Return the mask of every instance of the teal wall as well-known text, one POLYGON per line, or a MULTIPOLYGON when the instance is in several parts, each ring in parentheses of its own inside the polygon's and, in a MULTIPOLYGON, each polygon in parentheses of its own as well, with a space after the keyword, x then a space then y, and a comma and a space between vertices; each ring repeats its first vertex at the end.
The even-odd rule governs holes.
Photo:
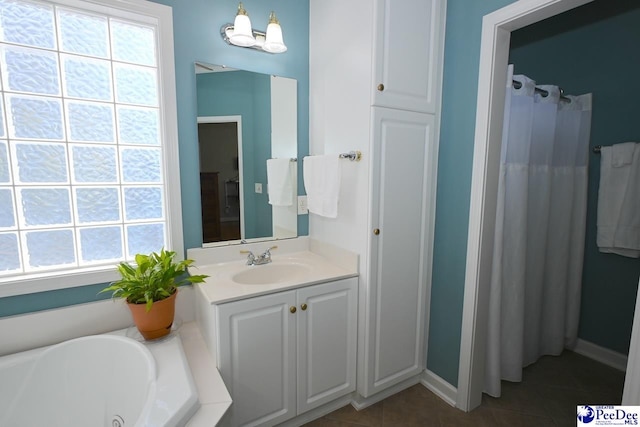
POLYGON ((442 111, 440 134, 433 269, 427 364, 429 369, 453 385, 457 386, 466 259, 468 222, 474 137, 481 29, 483 16, 508 4, 514 0, 448 0, 447 4, 442 111))
MULTIPOLYGON (((512 33, 510 60, 517 74, 525 74, 540 84, 557 84, 569 94, 593 93, 593 108, 591 132, 591 145, 608 145, 630 141, 640 142, 640 108, 635 95, 640 93, 640 56, 637 52, 640 41, 640 4, 635 0, 619 0, 615 2, 597 1, 530 27, 512 33)), ((583 286, 579 334, 580 338, 624 354, 628 353, 640 268, 639 260, 611 254, 601 254, 596 247, 597 202, 600 173, 600 155, 591 154, 589 168, 587 227, 583 276, 583 286)))
MULTIPOLYGON (((243 2, 255 28, 265 30, 270 10, 276 12, 282 26, 288 51, 282 54, 273 55, 262 52, 227 45, 220 36, 220 27, 227 22, 233 22, 238 4, 237 0, 155 0, 173 7, 180 158, 185 249, 201 246, 201 229, 198 166, 196 86, 194 68, 195 61, 293 78, 298 81, 298 158, 308 155, 309 112, 309 0, 247 0, 243 2)), ((308 216, 298 216, 298 235, 308 235, 308 216)), ((303 191, 301 168, 298 172, 298 190, 303 191)), ((298 162, 298 168, 302 167, 302 162, 298 162)))
POLYGON ((255 238, 272 236, 272 212, 266 190, 259 194, 255 192, 254 183, 266 183, 266 160, 271 157, 271 78, 269 74, 261 74, 242 71, 231 72, 197 74, 197 116, 219 116, 238 115, 242 116, 243 183, 244 191, 244 212, 245 238, 255 238))
MULTIPOLYGON (((441 134, 439 153, 437 204, 428 357, 428 368, 452 384, 457 386, 466 257, 469 207, 481 28, 484 15, 509 4, 514 0, 486 0, 478 3, 461 0, 448 0, 444 71, 441 134)), ((630 110, 609 112, 606 105, 626 98, 625 105, 632 106, 629 94, 638 93, 638 83, 633 80, 635 69, 611 72, 609 62, 621 61, 625 53, 628 57, 635 56, 638 15, 634 12, 630 15, 615 17, 635 2, 631 0, 621 0, 616 2, 596 1, 596 5, 605 4, 608 11, 600 10, 596 14, 581 10, 564 22, 558 23, 553 19, 540 26, 545 35, 536 34, 537 25, 514 36, 514 43, 522 44, 514 49, 513 56, 534 38, 547 37, 539 42, 555 53, 528 55, 527 69, 523 70, 523 58, 518 56, 517 70, 524 71, 541 82, 558 82, 570 92, 594 92, 594 121, 608 121, 607 117, 617 116, 615 123, 638 121, 630 110), (578 74, 571 83, 565 83, 555 78, 548 80, 535 63, 548 70, 559 63, 568 64, 562 70, 578 74), (570 47, 554 48, 559 39, 580 40, 589 36, 589 43, 583 44, 572 53, 570 47), (610 86, 605 90, 608 75, 613 80, 634 84, 614 89, 610 86), (604 44, 612 34, 618 35, 617 44, 604 44), (596 24, 597 15, 610 17, 596 24), (604 81, 599 87, 595 81, 595 74, 604 81), (588 78, 590 87, 581 81, 588 78), (591 73, 576 72, 592 69, 591 73)), ((627 351, 629 330, 638 278, 637 262, 617 256, 596 254, 594 248, 594 219, 592 213, 588 219, 584 290, 582 302, 583 312, 579 334, 582 338, 623 353, 627 351), (612 334, 610 327, 621 328, 612 334)), ((639 129, 610 131, 593 129, 592 142, 610 145, 617 137, 622 141, 639 139, 639 129)), ((594 191, 592 183, 599 173, 599 165, 596 160, 591 164, 590 191, 594 191)), ((591 193, 588 208, 593 212, 595 200, 591 193)), ((627 58, 625 65, 637 62, 637 58, 627 58)))
MULTIPOLYGON (((257 51, 229 46, 220 37, 219 30, 224 23, 232 22, 238 7, 238 0, 156 0, 173 8, 175 61, 179 142, 185 253, 187 248, 199 247, 202 241, 200 196, 199 192, 196 87, 194 62, 198 61, 293 78, 298 81, 298 158, 308 155, 309 110, 309 0, 243 0, 255 28, 265 30, 270 10, 276 11, 282 26, 288 51, 282 54, 273 55, 257 51)), ((60 307, 108 298, 106 294, 96 295, 103 285, 88 286, 12 297, 0 298, 0 317, 60 307)), ((298 235, 308 235, 308 216, 298 216, 298 235)), ((298 188, 302 192, 302 173, 300 169, 298 188)), ((302 162, 298 162, 301 169, 302 162)))

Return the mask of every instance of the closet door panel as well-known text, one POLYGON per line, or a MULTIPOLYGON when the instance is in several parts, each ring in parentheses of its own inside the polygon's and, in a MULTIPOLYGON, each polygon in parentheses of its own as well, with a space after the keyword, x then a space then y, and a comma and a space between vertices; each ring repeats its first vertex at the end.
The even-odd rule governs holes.
POLYGON ((373 123, 374 127, 372 221, 374 228, 371 235, 371 281, 374 312, 370 352, 373 356, 367 394, 371 394, 418 374, 424 369, 424 334, 426 291, 426 252, 425 241, 427 222, 426 198, 428 170, 427 165, 428 144, 433 144, 434 119, 431 115, 373 107, 373 123))

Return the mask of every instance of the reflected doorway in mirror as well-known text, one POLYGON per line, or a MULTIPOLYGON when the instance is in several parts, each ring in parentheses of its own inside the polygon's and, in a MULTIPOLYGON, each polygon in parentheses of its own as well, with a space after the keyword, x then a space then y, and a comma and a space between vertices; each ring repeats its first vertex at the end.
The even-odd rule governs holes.
POLYGON ((242 133, 241 116, 222 116, 218 117, 198 117, 198 130, 200 165, 200 177, 202 216, 203 243, 209 243, 241 239, 244 234, 242 228, 244 223, 243 218, 242 205, 243 193, 240 187, 242 133))

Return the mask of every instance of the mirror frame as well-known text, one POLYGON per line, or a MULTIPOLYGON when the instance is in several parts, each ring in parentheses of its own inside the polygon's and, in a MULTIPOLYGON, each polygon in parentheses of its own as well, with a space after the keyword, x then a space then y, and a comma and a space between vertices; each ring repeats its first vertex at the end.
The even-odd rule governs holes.
MULTIPOLYGON (((196 103, 196 134, 199 135, 198 125, 202 123, 211 123, 236 122, 238 138, 238 158, 242 159, 243 154, 242 145, 242 118, 241 114, 222 116, 205 115, 201 116, 198 111, 198 91, 197 76, 199 67, 209 70, 201 73, 214 73, 240 71, 265 76, 288 79, 295 82, 296 88, 294 101, 295 103, 295 116, 294 120, 297 128, 298 116, 298 98, 297 87, 298 83, 297 79, 290 77, 282 76, 239 68, 228 67, 223 65, 215 65, 200 61, 195 61, 194 65, 196 77, 196 85, 195 89, 196 103)), ((297 207, 297 202, 295 199, 293 207, 297 209, 294 219, 295 235, 283 237, 277 237, 273 235, 253 238, 243 238, 235 240, 225 240, 213 242, 202 242, 202 247, 216 247, 234 245, 257 242, 272 241, 295 238, 299 237, 297 207)), ((245 201, 245 194, 243 182, 241 182, 239 194, 240 212, 240 235, 245 237, 245 215, 244 211, 245 201)), ((299 156, 298 150, 299 144, 299 138, 296 130, 294 146, 296 154, 295 159, 298 160, 299 156)), ((243 160, 238 161, 238 174, 244 180, 243 160)), ((294 181, 296 189, 294 198, 298 196, 299 190, 299 185, 296 168, 296 175, 294 181)), ((270 144, 274 142, 269 138, 270 144)), ((264 185, 268 185, 266 179, 264 185)), ((263 192, 267 192, 266 188, 263 192)))

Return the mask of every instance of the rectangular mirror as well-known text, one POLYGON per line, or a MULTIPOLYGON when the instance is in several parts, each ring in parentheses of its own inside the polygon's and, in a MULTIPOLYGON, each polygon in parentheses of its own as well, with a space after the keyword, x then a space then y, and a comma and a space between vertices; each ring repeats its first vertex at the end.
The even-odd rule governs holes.
POLYGON ((203 245, 208 246, 231 241, 279 239, 297 237, 297 80, 198 62, 195 64, 196 76, 199 154, 202 213, 203 245))

